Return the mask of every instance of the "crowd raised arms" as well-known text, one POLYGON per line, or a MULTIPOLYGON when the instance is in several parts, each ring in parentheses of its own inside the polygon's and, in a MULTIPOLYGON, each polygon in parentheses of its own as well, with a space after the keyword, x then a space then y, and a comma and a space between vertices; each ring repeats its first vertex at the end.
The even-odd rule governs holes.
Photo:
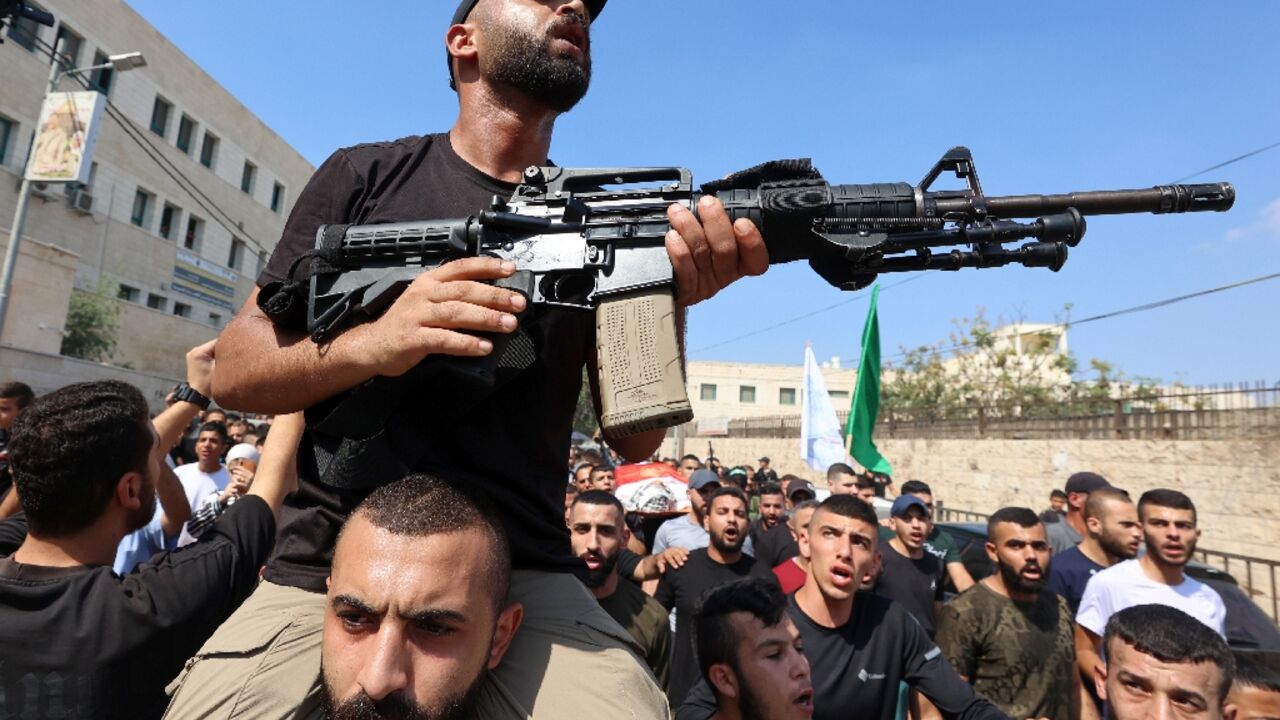
MULTIPOLYGON (((140 390, 116 381, 79 383, 39 395, 17 381, 0 384, 0 718, 295 719, 563 720, 567 718, 662 720, 1024 718, 1280 718, 1280 680, 1272 667, 1236 658, 1226 643, 1224 600, 1183 571, 1195 552, 1200 523, 1191 497, 1174 488, 1131 496, 1099 473, 1075 472, 1040 514, 1029 508, 971 508, 989 515, 983 550, 992 571, 973 574, 953 537, 935 521, 935 504, 955 490, 946 478, 896 479, 837 462, 817 481, 784 473, 762 458, 657 457, 664 431, 574 434, 575 404, 585 384, 602 414, 596 318, 564 308, 530 305, 512 263, 476 256, 421 272, 390 305, 328 339, 309 335, 302 299, 319 227, 468 217, 514 191, 529 166, 548 166, 554 121, 585 95, 591 76, 591 30, 606 0, 461 0, 444 34, 447 75, 460 103, 455 125, 429 134, 338 149, 322 164, 298 199, 254 293, 218 338, 187 353, 185 377, 153 418, 140 390), (464 381, 440 360, 496 356, 491 386, 464 381), (359 403, 391 421, 373 428, 348 423, 359 403)), ((760 229, 710 195, 664 208, 670 229, 655 247, 675 281, 667 320, 682 334, 685 310, 770 263, 760 229)))

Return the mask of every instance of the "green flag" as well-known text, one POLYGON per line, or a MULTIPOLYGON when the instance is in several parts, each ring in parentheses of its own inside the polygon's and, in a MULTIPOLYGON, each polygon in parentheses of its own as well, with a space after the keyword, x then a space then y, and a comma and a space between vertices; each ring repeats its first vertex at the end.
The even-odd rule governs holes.
POLYGON ((872 472, 892 475, 891 465, 879 452, 872 439, 878 412, 880 396, 880 353, 877 308, 879 285, 875 284, 872 290, 869 310, 863 334, 861 356, 858 368, 858 374, 848 421, 845 430, 846 441, 850 447, 850 453, 857 462, 872 472))

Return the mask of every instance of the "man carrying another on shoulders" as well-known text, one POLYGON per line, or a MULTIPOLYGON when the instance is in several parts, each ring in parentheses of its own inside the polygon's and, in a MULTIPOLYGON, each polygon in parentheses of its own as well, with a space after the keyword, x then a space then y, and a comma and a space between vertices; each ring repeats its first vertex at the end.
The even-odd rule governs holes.
MULTIPOLYGON (((351 326, 323 344, 314 343, 300 323, 275 324, 258 304, 278 298, 300 301, 307 263, 289 269, 314 247, 317 228, 325 224, 370 224, 467 217, 489 207, 494 195, 510 199, 529 166, 547 166, 555 122, 585 95, 591 75, 591 30, 605 6, 604 0, 461 0, 442 35, 460 112, 450 131, 340 149, 324 162, 298 198, 279 243, 245 306, 221 333, 213 391, 221 405, 264 414, 313 408, 367 382, 399 377, 435 356, 480 357, 495 352, 486 334, 509 334, 515 349, 489 392, 442 377, 427 379, 404 408, 438 407, 441 411, 412 414, 421 443, 381 459, 481 490, 494 506, 511 541, 514 568, 509 601, 523 603, 526 614, 503 663, 489 676, 491 684, 522 687, 527 694, 482 693, 478 715, 497 718, 612 717, 623 705, 639 718, 664 718, 667 707, 647 668, 628 649, 629 639, 575 577, 586 569, 573 554, 564 517, 564 458, 585 373, 600 412, 594 315, 547 305, 531 307, 521 294, 494 284, 515 274, 515 264, 490 257, 466 257, 421 273, 378 318, 351 326), (603 656, 629 658, 630 670, 606 676, 596 669, 603 656), (593 604, 584 616, 568 615, 581 599, 593 604), (551 692, 571 681, 578 685, 574 693, 551 692)), ((313 711, 319 698, 319 629, 334 542, 344 520, 374 487, 401 477, 363 478, 356 488, 343 476, 324 481, 309 441, 299 462, 299 491, 290 498, 276 553, 267 564, 259 590, 211 642, 236 653, 211 654, 191 665, 174 697, 172 717, 229 718, 238 696, 262 697, 260 718, 313 711), (273 683, 274 672, 311 680, 310 690, 298 696, 292 684, 273 683), (242 618, 251 615, 274 618, 277 626, 245 633, 242 618), (271 642, 285 635, 297 642, 271 642)), ((739 277, 763 273, 769 260, 760 232, 746 220, 732 221, 712 196, 694 208, 670 206, 666 248, 678 289, 674 324, 682 326, 683 308, 712 297, 739 277)), ((626 437, 603 437, 608 446, 630 460, 649 458, 665 433, 660 429, 626 437)), ((416 28, 405 36, 420 41, 416 28)))

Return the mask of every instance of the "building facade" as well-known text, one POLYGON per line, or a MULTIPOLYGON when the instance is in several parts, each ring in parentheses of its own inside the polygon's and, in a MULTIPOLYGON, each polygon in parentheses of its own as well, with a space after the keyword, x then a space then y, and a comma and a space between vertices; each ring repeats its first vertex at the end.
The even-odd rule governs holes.
MULTIPOLYGON (((704 361, 688 361, 686 369, 688 394, 697 423, 709 423, 736 418, 799 415, 802 406, 803 366, 704 361)), ((834 408, 848 410, 856 380, 856 369, 842 368, 838 357, 822 364, 821 371, 834 408)))
MULTIPOLYGON (((164 378, 182 378, 186 349, 214 337, 247 299, 279 236, 293 203, 315 168, 122 0, 46 0, 37 4, 58 18, 54 28, 23 21, 8 29, 0 50, 0 218, 0 245, 8 242, 20 184, 50 74, 52 46, 59 42, 69 68, 106 64, 109 55, 143 52, 147 66, 125 72, 104 68, 80 74, 91 88, 107 95, 111 108, 103 115, 88 184, 38 186, 31 199, 8 317, 0 344, 34 353, 57 354, 66 322, 67 299, 72 292, 110 292, 119 307, 118 343, 109 363, 164 378)), ((58 91, 86 90, 74 78, 64 77, 58 91)), ((55 381, 50 377, 32 384, 47 391, 55 381)))

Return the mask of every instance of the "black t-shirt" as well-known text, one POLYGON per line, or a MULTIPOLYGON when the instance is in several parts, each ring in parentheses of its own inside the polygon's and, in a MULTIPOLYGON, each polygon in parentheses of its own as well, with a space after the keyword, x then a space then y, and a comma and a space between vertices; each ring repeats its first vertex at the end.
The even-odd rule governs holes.
MULTIPOLYGON (((787 612, 798 628, 810 666, 814 692, 814 720, 895 720, 900 682, 905 682, 928 697, 947 718, 995 720, 1006 716, 963 681, 912 617, 900 605, 868 593, 858 593, 850 620, 838 629, 818 625, 803 612, 792 595, 788 599, 787 612)), ((716 703, 710 687, 701 679, 678 709, 677 720, 707 720, 715 713, 716 703)))
POLYGON ((184 664, 257 586, 259 570, 270 549, 276 528, 269 508, 261 499, 251 495, 232 505, 198 542, 177 552, 159 554, 124 577, 114 574, 110 566, 62 568, 24 565, 11 560, 26 519, 9 520, 0 534, 0 675, 0 717, 159 718, 168 702, 163 688, 180 672, 184 664))
POLYGON ((909 611, 922 625, 931 638, 936 632, 935 600, 939 602, 944 598, 945 567, 937 557, 929 552, 924 552, 920 559, 912 559, 899 553, 887 542, 882 542, 879 547, 883 560, 883 568, 875 586, 875 594, 896 601, 909 611))
POLYGON ((725 565, 710 559, 706 547, 691 551, 685 564, 677 569, 668 569, 661 580, 654 598, 667 609, 676 611, 676 630, 668 697, 673 707, 677 706, 700 676, 695 653, 693 633, 693 615, 705 592, 714 587, 749 575, 756 562, 752 556, 743 554, 740 560, 731 565, 725 565))
POLYGON ((758 520, 752 525, 750 534, 755 557, 763 564, 770 568, 799 555, 799 548, 785 521, 780 521, 771 528, 765 529, 763 520, 758 520))
MULTIPOLYGON (((591 313, 535 307, 520 322, 536 349, 537 359, 518 376, 466 411, 451 410, 450 393, 475 393, 474 389, 444 378, 419 400, 427 430, 416 470, 440 475, 441 479, 483 489, 501 515, 512 545, 515 568, 583 572, 586 566, 572 554, 563 515, 565 449, 570 441, 572 417, 581 386, 583 369, 594 342, 594 317, 591 313)), ((461 159, 452 149, 446 134, 357 146, 339 150, 318 169, 295 204, 280 242, 257 284, 281 280, 295 258, 314 247, 316 228, 326 223, 373 223, 469 217, 486 208, 494 195, 510 198, 515 186, 487 176, 461 159)), ((263 576, 273 582, 323 593, 337 534, 347 515, 371 490, 336 489, 319 483, 313 465, 299 462, 299 491, 287 498, 275 551, 263 576)))

